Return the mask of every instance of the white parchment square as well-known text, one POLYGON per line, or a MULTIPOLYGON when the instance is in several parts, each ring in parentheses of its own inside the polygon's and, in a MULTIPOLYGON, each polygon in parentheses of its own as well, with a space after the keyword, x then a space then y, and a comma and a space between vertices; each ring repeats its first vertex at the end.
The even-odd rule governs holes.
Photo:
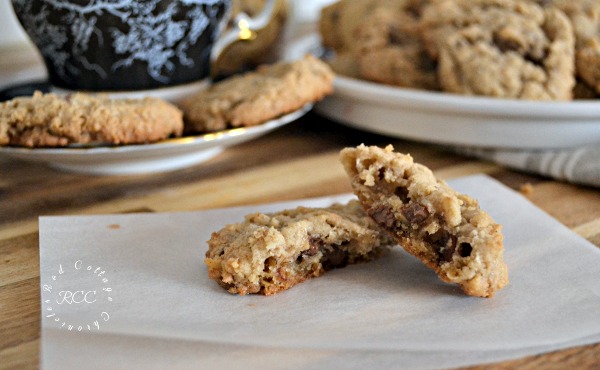
MULTIPOLYGON (((261 351, 297 359, 287 363, 292 367, 331 367, 331 362, 355 358, 346 365, 358 364, 356 353, 363 353, 372 361, 410 360, 411 367, 459 366, 497 360, 600 340, 600 250, 572 232, 518 194, 486 176, 475 176, 449 181, 453 187, 478 199, 482 205, 504 228, 506 261, 509 268, 510 285, 489 299, 464 296, 458 288, 441 282, 433 272, 398 247, 381 259, 332 271, 271 297, 231 295, 208 278, 203 259, 210 233, 229 223, 241 221, 246 213, 258 211, 273 211, 296 206, 326 206, 336 201, 347 201, 352 195, 201 212, 60 217, 44 217, 40 219, 41 286, 54 284, 52 292, 42 289, 43 364, 50 369, 80 357, 70 346, 96 346, 104 362, 117 357, 105 338, 116 338, 122 351, 142 341, 183 342, 182 346, 196 346, 195 354, 211 357, 207 348, 259 348, 255 350, 239 350, 240 359, 250 368, 264 365, 258 358, 261 351), (98 290, 93 303, 58 304, 58 288, 83 292, 98 290), (293 352, 312 353, 315 357, 295 356, 293 352), (99 328, 84 326, 98 320, 99 328), (47 307, 52 306, 53 317, 48 317, 47 307), (111 292, 100 294, 100 289, 109 287, 111 292), (106 271, 100 278, 94 271, 106 271), (74 329, 66 329, 70 322, 74 329)), ((164 353, 153 349, 152 356, 168 358, 177 351, 166 345, 164 353)), ((128 359, 133 367, 140 357, 128 359)))

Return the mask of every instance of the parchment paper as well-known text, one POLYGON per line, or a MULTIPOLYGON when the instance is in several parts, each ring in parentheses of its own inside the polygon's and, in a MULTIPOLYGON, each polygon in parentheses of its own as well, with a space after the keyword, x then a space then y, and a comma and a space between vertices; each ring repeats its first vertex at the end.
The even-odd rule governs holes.
POLYGON ((458 288, 441 282, 433 272, 398 247, 379 260, 329 272, 272 297, 231 295, 208 278, 203 259, 210 233, 229 223, 241 221, 245 214, 256 211, 272 211, 297 206, 325 206, 336 201, 347 201, 351 195, 267 205, 186 213, 59 217, 40 218, 40 243, 42 302, 42 364, 47 368, 60 368, 93 355, 100 367, 159 367, 170 360, 175 367, 197 367, 199 362, 228 367, 241 363, 247 368, 305 368, 358 367, 362 364, 418 368, 459 366, 506 359, 576 345, 600 341, 600 250, 566 228, 518 194, 484 175, 450 181, 453 187, 478 199, 483 207, 504 227, 506 261, 509 268, 510 285, 489 299, 464 296, 458 288), (110 287, 110 293, 94 295, 95 302, 87 304, 56 304, 59 286, 81 292, 110 287), (99 328, 86 329, 85 325, 95 319, 99 321, 99 328), (60 328, 61 322, 71 323, 75 329, 60 328), (55 289, 51 294, 43 287, 53 283, 55 289), (94 271, 105 271, 102 277, 90 276, 94 271), (48 316, 49 312, 61 317, 60 321, 48 316), (111 315, 106 322, 100 311, 111 315), (56 274, 61 266, 64 274, 56 274))

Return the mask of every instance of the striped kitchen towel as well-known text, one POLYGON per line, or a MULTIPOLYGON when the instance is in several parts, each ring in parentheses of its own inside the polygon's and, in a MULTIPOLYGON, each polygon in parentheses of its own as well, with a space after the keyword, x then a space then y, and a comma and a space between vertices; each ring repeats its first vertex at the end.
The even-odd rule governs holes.
POLYGON ((600 144, 589 146, 569 149, 551 150, 533 150, 529 151, 502 149, 464 148, 456 149, 459 153, 491 161, 521 171, 534 173, 577 184, 600 187, 600 144))

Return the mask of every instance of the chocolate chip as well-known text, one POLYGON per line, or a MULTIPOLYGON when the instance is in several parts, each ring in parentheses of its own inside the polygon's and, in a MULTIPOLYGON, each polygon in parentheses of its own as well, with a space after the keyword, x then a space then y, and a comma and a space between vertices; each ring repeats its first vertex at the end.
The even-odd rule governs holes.
POLYGON ((402 208, 402 212, 406 219, 412 224, 419 224, 426 220, 429 215, 429 213, 425 207, 418 203, 412 203, 407 205, 402 208))
POLYGON ((441 247, 446 245, 446 244, 450 237, 450 235, 447 231, 443 229, 439 229, 439 230, 432 234, 428 234, 426 238, 426 242, 435 246, 441 247))
POLYGON ((443 229, 439 229, 437 232, 432 235, 434 238, 434 240, 437 240, 439 244, 444 245, 445 245, 450 238, 451 236, 449 232, 447 230, 443 229))
POLYGON ((438 66, 437 62, 430 57, 426 52, 423 52, 419 54, 420 64, 421 67, 424 71, 433 72, 437 70, 438 66))
POLYGON ((340 12, 337 8, 332 14, 332 20, 333 22, 337 22, 339 20, 340 16, 340 12))
POLYGON ((381 205, 375 207, 368 210, 368 214, 379 224, 388 228, 390 228, 394 226, 396 222, 396 219, 391 209, 388 207, 381 205))
POLYGON ((399 197, 402 202, 404 203, 408 203, 409 199, 408 193, 409 195, 408 189, 404 187, 398 187, 394 190, 394 194, 399 197))
POLYGON ((323 240, 317 237, 310 237, 309 240, 309 248, 301 252, 298 256, 296 262, 297 260, 297 263, 303 262, 302 261, 304 257, 309 257, 313 256, 318 253, 317 252, 323 248, 324 244, 323 240))
POLYGON ((439 259, 447 262, 451 261, 456 248, 457 241, 455 236, 450 235, 450 233, 443 229, 439 229, 436 233, 428 235, 426 239, 427 242, 432 245, 438 254, 439 259))
POLYGON ((466 257, 470 256, 473 248, 472 248, 471 244, 462 242, 464 243, 460 243, 460 244, 458 248, 458 252, 461 257, 466 257))
POLYGON ((397 27, 390 27, 388 35, 388 43, 392 45, 399 45, 401 46, 407 44, 410 40, 409 36, 405 35, 407 34, 397 27))
POLYGON ((452 261, 452 258, 456 248, 456 243, 455 239, 451 239, 451 243, 448 244, 444 247, 440 249, 440 253, 441 257, 444 261, 448 262, 452 261))
POLYGON ((309 256, 313 256, 322 248, 324 244, 322 240, 318 238, 312 236, 309 240, 309 245, 310 245, 309 249, 306 250, 301 253, 304 255, 309 256))
POLYGON ((322 265, 325 270, 329 270, 335 268, 345 267, 348 263, 348 255, 349 254, 338 248, 328 248, 323 250, 324 252, 322 261, 322 265))
POLYGON ((264 261, 264 265, 263 272, 270 272, 271 268, 272 266, 273 268, 276 264, 276 261, 274 257, 269 257, 264 261))
POLYGON ((522 54, 522 46, 519 41, 511 38, 505 37, 500 33, 495 33, 493 37, 493 41, 496 46, 502 52, 514 51, 522 54))
POLYGON ((408 3, 405 9, 408 15, 409 15, 416 20, 420 19, 423 9, 422 4, 419 2, 411 2, 413 3, 408 3))

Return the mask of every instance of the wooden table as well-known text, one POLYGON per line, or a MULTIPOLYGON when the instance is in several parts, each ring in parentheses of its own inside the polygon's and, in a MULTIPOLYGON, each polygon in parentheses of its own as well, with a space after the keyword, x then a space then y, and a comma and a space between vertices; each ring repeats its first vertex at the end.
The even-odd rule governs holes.
MULTIPOLYGON (((206 163, 169 173, 129 176, 93 176, 60 172, 41 165, 0 158, 0 368, 38 368, 40 345, 40 291, 38 234, 37 221, 39 215, 182 211, 286 200, 350 192, 349 183, 337 158, 340 149, 362 143, 373 145, 394 144, 396 150, 411 153, 416 160, 432 168, 438 176, 446 179, 471 174, 486 173, 517 191, 531 183, 529 199, 570 228, 600 247, 600 190, 575 186, 507 170, 497 166, 457 155, 440 146, 398 140, 354 130, 327 120, 311 112, 301 119, 256 140, 230 148, 206 163)), ((591 369, 600 367, 600 343, 474 368, 591 369)))

